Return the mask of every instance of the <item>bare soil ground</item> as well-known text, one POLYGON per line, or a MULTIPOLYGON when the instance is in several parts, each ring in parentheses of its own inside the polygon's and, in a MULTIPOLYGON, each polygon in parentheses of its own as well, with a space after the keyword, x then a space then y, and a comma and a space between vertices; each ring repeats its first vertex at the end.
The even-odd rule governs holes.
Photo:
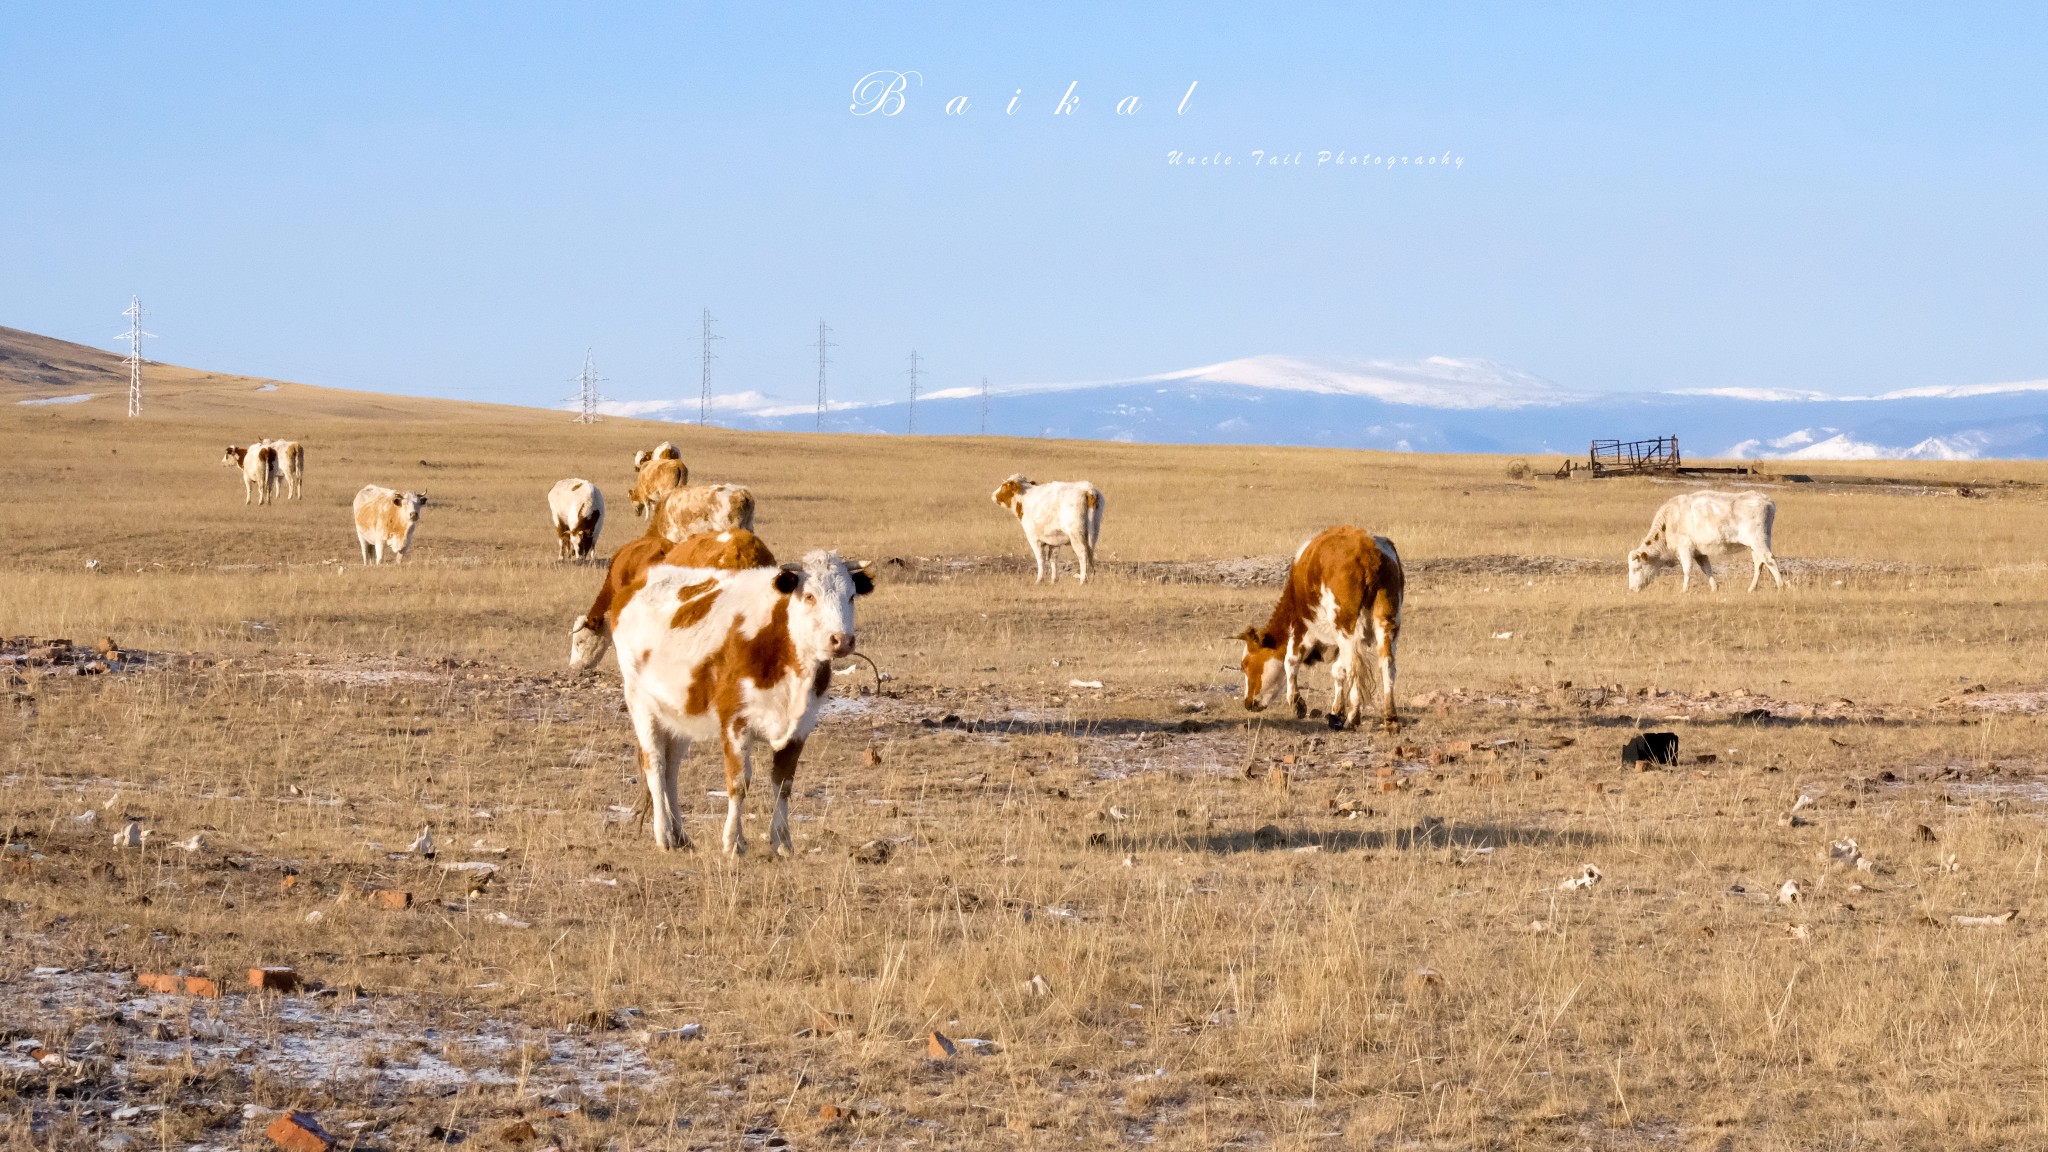
MULTIPOLYGON (((1634 480, 1504 483, 1502 460, 1046 443, 755 436, 403 401, 201 378, 137 423, 87 404, 0 408, 10 500, 0 512, 0 1070, 0 1136, 23 1147, 256 1148, 280 1111, 301 1108, 353 1147, 1096 1147, 2023 1147, 2048 1142, 2041 1097, 2042 762, 2044 505, 2035 491, 1777 490, 1788 590, 1626 593, 1620 561, 1668 489, 1634 480), (543 493, 570 474, 621 492, 632 449, 677 438, 695 475, 754 484, 765 538, 784 555, 827 544, 882 562, 883 586, 861 606, 861 650, 799 772, 794 859, 726 858, 653 849, 614 672, 569 673, 565 634, 600 572, 554 561, 543 493), (1291 549, 1314 528, 1346 520, 1394 537, 1411 569, 1397 732, 1331 732, 1317 717, 1249 719, 1232 699, 1230 633, 1263 617, 1291 549), (1014 471, 1091 478, 1113 495, 1100 580, 1034 588, 1018 535, 986 492, 1014 471), (366 481, 430 491, 414 564, 368 570, 353 561, 346 501, 366 481), (247 509, 217 444, 259 433, 308 443, 307 500, 247 509), (1677 764, 1624 767, 1619 748, 1642 729, 1679 733, 1677 764), (248 969, 283 964, 307 982, 285 994, 246 987, 248 969), (150 990, 146 973, 210 978, 218 998, 150 990)), ((693 758, 692 838, 714 844, 723 780, 693 758)), ((615 509, 606 553, 636 527, 615 509)), ((2041 480, 2040 465, 1969 470, 2041 480)))

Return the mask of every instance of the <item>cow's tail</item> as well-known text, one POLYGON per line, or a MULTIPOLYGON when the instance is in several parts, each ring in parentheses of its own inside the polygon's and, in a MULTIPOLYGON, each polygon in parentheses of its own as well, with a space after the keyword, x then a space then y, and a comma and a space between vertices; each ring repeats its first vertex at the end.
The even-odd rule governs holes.
POLYGON ((1091 487, 1086 491, 1085 500, 1086 530, 1090 552, 1094 550, 1098 542, 1103 512, 1103 496, 1098 489, 1091 487))
POLYGON ((1773 532, 1775 516, 1775 501, 1766 499, 1763 506, 1761 521, 1762 540, 1766 552, 1774 551, 1773 538, 1773 532))

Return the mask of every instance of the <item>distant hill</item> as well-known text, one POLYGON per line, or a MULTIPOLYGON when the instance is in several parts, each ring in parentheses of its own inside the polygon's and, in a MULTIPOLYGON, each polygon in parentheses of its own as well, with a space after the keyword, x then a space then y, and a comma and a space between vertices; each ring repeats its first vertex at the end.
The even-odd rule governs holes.
MULTIPOLYGON (((986 431, 992 435, 1167 443, 1289 445, 1433 452, 1582 455, 1591 439, 1678 435, 1688 457, 1717 458, 1968 460, 2048 458, 2048 381, 1905 390, 1860 397, 1743 389, 1599 394, 1573 393, 1538 377, 1484 361, 1437 358, 1414 362, 1319 362, 1267 355, 1125 381, 1018 388, 992 392, 986 403, 986 431)), ((719 422, 738 428, 810 430, 815 419, 813 406, 752 394, 720 398, 719 422)), ((974 434, 985 426, 979 389, 950 389, 919 398, 915 428, 921 434, 974 434)), ((909 426, 909 406, 900 403, 839 405, 825 419, 826 430, 901 434, 909 426)), ((695 403, 640 403, 619 406, 638 416, 694 418, 695 403)))
MULTIPOLYGON (((452 418, 467 410, 486 409, 540 419, 560 418, 541 410, 322 387, 184 367, 150 360, 144 364, 145 414, 235 420, 263 417, 264 402, 289 397, 292 403, 278 407, 294 416, 382 419, 452 418)), ((125 415, 130 372, 121 354, 0 325, 0 404, 19 412, 45 406, 60 406, 96 416, 125 415)), ((284 435, 290 429, 266 427, 261 434, 284 435)))

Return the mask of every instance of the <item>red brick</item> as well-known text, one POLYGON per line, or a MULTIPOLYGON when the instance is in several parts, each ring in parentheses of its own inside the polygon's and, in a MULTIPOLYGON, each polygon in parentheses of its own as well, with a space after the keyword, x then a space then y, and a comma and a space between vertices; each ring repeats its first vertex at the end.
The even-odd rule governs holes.
POLYGON ((935 1030, 929 1033, 927 1048, 928 1055, 937 1059, 951 1058, 957 1054, 957 1048, 953 1041, 940 1032, 935 1030))
POLYGON ((184 991, 184 982, 182 978, 175 975, 159 973, 139 973, 136 978, 138 984, 152 992, 168 994, 178 994, 184 991))
POLYGON ((222 993, 217 983, 211 979, 204 977, 188 976, 183 978, 183 991, 188 995, 200 998, 220 998, 222 993))
POLYGON ((843 1119, 850 1115, 849 1110, 843 1107, 831 1104, 820 1105, 818 1112, 819 1119, 833 1121, 843 1119))
POLYGON ((266 1130, 266 1136, 288 1152, 330 1152, 335 1142, 322 1130, 311 1113, 293 1112, 279 1117, 266 1130))
POLYGON ((253 967, 248 970, 248 983, 250 987, 285 993, 297 991, 303 986, 303 981, 295 971, 288 967, 253 967))

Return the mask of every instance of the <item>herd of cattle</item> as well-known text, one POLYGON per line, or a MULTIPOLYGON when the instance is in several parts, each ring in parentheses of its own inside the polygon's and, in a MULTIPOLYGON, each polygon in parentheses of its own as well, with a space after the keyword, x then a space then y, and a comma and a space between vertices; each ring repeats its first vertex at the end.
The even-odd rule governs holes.
MULTIPOLYGON (((875 587, 871 568, 819 550, 782 565, 754 532, 755 501, 750 489, 733 483, 691 484, 678 447, 667 442, 635 454, 631 501, 648 528, 614 555, 591 605, 571 626, 570 665, 588 670, 615 648, 652 806, 656 841, 663 849, 688 847, 676 793, 679 766, 693 743, 717 741, 725 763, 728 805, 721 846, 730 855, 745 852, 741 815, 757 751, 769 755, 774 805, 768 847, 777 855, 792 852, 788 810, 798 759, 820 716, 836 660, 856 652, 855 600, 875 587)), ((1397 726, 1394 693, 1405 576, 1394 542, 1354 527, 1337 525, 1300 546, 1268 622, 1230 638, 1242 644, 1243 705, 1255 713, 1283 699, 1300 719, 1308 713, 1299 685, 1302 666, 1329 659, 1334 683, 1327 719, 1334 729, 1356 727, 1367 709, 1368 647, 1377 663, 1381 721, 1397 726)), ((1766 569, 1783 586, 1770 545, 1776 506, 1761 494, 1699 491, 1674 496, 1658 509, 1648 534, 1628 558, 1629 588, 1639 592, 1665 567, 1679 566, 1686 589, 1696 568, 1717 589, 1709 555, 1746 548, 1753 566, 1751 592, 1766 569)), ((1041 580, 1057 582, 1056 547, 1071 547, 1084 584, 1093 570, 1105 503, 1101 491, 1087 481, 1040 483, 1013 474, 992 493, 993 502, 1018 518, 1041 580)), ((369 485, 352 502, 357 538, 365 562, 403 561, 427 496, 369 485)), ((586 479, 559 480, 547 495, 561 559, 594 558, 606 511, 601 491, 586 479)), ((302 499, 304 455, 296 441, 264 441, 223 455, 245 481, 245 502, 269 503, 276 489, 302 499)))

